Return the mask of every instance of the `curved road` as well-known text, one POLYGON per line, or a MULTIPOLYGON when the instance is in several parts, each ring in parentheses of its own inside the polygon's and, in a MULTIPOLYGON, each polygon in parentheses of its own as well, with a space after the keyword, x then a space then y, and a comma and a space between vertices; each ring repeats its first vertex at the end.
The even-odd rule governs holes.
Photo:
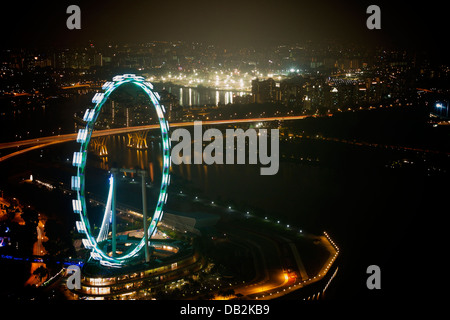
MULTIPOLYGON (((77 132, 71 134, 57 135, 25 140, 0 143, 0 149, 28 147, 28 148, 13 152, 0 158, 0 162, 21 154, 37 149, 52 145, 76 140, 77 136, 77 132)), ((202 121, 202 125, 215 125, 237 123, 262 122, 272 121, 295 120, 304 119, 310 117, 316 117, 313 115, 304 115, 302 116, 270 117, 264 118, 239 119, 225 120, 218 120, 202 121)), ((93 132, 92 137, 97 137, 134 132, 139 131, 155 129, 159 128, 158 123, 153 125, 149 125, 99 130, 93 132)), ((194 125, 194 121, 188 122, 170 123, 170 127, 185 127, 194 125)))

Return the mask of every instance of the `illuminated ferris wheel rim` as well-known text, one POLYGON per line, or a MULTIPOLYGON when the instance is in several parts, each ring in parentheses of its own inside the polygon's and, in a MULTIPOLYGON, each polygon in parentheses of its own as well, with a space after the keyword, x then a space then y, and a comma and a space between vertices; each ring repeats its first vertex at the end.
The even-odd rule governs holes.
MULTIPOLYGON (((153 85, 142 77, 131 74, 125 74, 113 77, 112 81, 106 82, 102 87, 104 93, 96 93, 91 101, 96 104, 94 108, 86 110, 83 119, 86 123, 86 127, 79 130, 77 137, 77 142, 80 143, 80 151, 74 152, 73 159, 73 166, 77 167, 77 175, 72 177, 72 190, 77 191, 77 198, 72 201, 73 211, 77 214, 79 214, 80 220, 76 222, 77 231, 83 234, 87 237, 82 240, 83 244, 87 249, 91 249, 91 257, 104 265, 111 266, 121 265, 137 256, 145 244, 145 236, 141 239, 138 245, 133 248, 130 252, 118 257, 112 257, 105 253, 99 246, 99 241, 92 235, 87 213, 87 209, 85 195, 85 170, 87 155, 87 151, 95 123, 103 105, 108 99, 111 93, 120 86, 127 83, 131 83, 143 89, 152 103, 157 113, 161 133, 162 145, 163 165, 161 185, 160 191, 156 206, 151 221, 147 230, 149 240, 155 231, 158 223, 162 218, 163 214, 163 206, 167 200, 167 188, 170 181, 169 171, 170 169, 170 140, 168 135, 169 125, 164 116, 165 111, 164 106, 159 103, 160 98, 158 93, 153 91, 153 85)), ((110 184, 114 183, 112 175, 110 178, 110 184)), ((104 222, 108 208, 108 204, 105 211, 104 222)))

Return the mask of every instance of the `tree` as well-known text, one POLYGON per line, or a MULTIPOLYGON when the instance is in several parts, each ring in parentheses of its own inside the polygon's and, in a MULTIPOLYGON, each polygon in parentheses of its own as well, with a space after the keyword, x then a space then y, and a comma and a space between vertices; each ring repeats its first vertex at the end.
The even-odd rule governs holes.
POLYGON ((22 213, 21 216, 24 221, 25 221, 25 225, 31 229, 35 229, 37 227, 39 219, 39 215, 37 211, 33 209, 26 207, 28 208, 24 208, 22 213))
POLYGON ((43 278, 47 276, 48 276, 49 272, 48 271, 45 267, 41 266, 38 267, 38 268, 34 270, 33 275, 39 276, 38 277, 41 282, 43 278))
POLYGON ((198 298, 201 300, 213 300, 215 297, 216 296, 212 293, 207 293, 201 297, 198 298))
POLYGON ((43 243, 44 246, 49 255, 54 257, 65 253, 69 254, 73 253, 73 245, 72 240, 68 231, 60 223, 55 220, 50 219, 46 221, 45 228, 45 233, 48 239, 47 241, 43 243))
POLYGON ((16 215, 16 213, 19 211, 16 209, 11 207, 11 206, 7 206, 9 207, 6 207, 6 210, 7 220, 11 222, 13 221, 16 215))
POLYGON ((234 296, 236 296, 236 298, 240 300, 241 299, 245 296, 244 295, 240 293, 238 293, 234 296))
POLYGON ((219 292, 220 295, 224 297, 230 297, 235 295, 235 293, 234 289, 230 289, 232 288, 228 289, 224 289, 220 291, 219 292))

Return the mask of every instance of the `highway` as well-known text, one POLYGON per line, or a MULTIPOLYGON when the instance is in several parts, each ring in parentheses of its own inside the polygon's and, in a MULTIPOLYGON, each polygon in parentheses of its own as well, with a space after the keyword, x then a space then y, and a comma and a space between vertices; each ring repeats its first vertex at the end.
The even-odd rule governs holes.
MULTIPOLYGON (((78 137, 76 132, 71 134, 67 134, 37 138, 32 139, 8 142, 0 143, 0 149, 4 149, 22 147, 33 145, 42 145, 50 143, 61 143, 74 140, 78 137)), ((260 118, 241 119, 223 120, 210 120, 202 121, 202 125, 214 125, 240 123, 261 122, 275 121, 294 120, 303 119, 314 116, 307 115, 309 116, 301 116, 272 117, 260 118)), ((147 125, 119 128, 100 130, 93 131, 92 137, 96 137, 127 133, 139 131, 155 129, 159 128, 159 124, 155 124, 151 125, 147 125)), ((170 127, 186 127, 195 125, 193 120, 189 122, 184 122, 170 123, 170 127)))
MULTIPOLYGON (((0 158, 0 162, 1 162, 24 153, 37 149, 43 148, 51 145, 63 143, 76 140, 77 136, 77 132, 70 134, 66 134, 54 136, 50 136, 24 140, 0 143, 0 149, 20 148, 27 147, 27 148, 16 151, 1 157, 0 158)), ((264 118, 237 119, 225 120, 212 120, 202 121, 202 125, 215 125, 243 123, 277 121, 294 120, 299 120, 315 116, 309 115, 304 115, 302 116, 268 117, 264 118)), ((92 137, 97 137, 128 133, 159 128, 158 123, 153 125, 148 125, 118 128, 101 130, 97 130, 92 133, 92 137)), ((170 123, 170 128, 194 126, 194 121, 189 122, 184 122, 170 123)))

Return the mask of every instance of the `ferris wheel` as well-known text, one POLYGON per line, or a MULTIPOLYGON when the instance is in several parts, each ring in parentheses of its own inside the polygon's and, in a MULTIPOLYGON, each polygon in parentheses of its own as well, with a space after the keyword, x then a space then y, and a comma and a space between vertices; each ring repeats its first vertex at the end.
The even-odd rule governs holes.
POLYGON ((148 262, 148 241, 156 231, 157 225, 163 216, 163 207, 167 200, 167 189, 170 182, 170 140, 168 135, 169 125, 164 116, 165 110, 164 106, 159 103, 160 98, 158 93, 153 90, 153 85, 143 77, 132 74, 114 76, 112 80, 107 82, 101 87, 104 92, 99 92, 94 95, 92 102, 95 106, 86 110, 83 119, 86 124, 84 128, 78 130, 77 141, 80 145, 79 151, 74 152, 72 164, 77 168, 77 174, 71 178, 71 188, 76 192, 77 198, 72 200, 73 212, 79 216, 76 226, 78 232, 84 235, 82 242, 85 248, 91 250, 90 257, 105 266, 121 267, 138 258, 145 247, 145 257, 148 262), (93 235, 87 212, 86 197, 86 179, 85 172, 88 149, 95 124, 103 106, 113 91, 128 82, 142 89, 148 97, 156 111, 161 134, 162 148, 162 172, 161 185, 156 205, 149 224, 147 220, 146 213, 144 178, 145 173, 141 172, 143 184, 143 209, 144 235, 140 241, 131 247, 125 252, 118 254, 116 250, 116 224, 115 220, 116 210, 115 196, 118 170, 112 170, 109 179, 109 190, 102 222, 99 233, 95 236, 93 235), (111 243, 112 251, 106 250, 105 242, 111 243), (111 227, 112 239, 107 238, 111 227))

